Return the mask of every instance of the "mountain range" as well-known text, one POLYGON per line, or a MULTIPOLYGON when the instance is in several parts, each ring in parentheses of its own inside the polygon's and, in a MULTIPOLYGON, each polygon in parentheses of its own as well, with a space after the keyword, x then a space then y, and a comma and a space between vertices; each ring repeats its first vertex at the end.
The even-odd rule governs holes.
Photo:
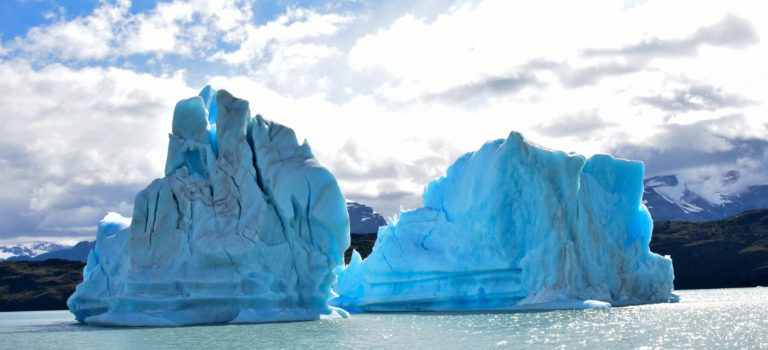
POLYGON ((72 246, 69 246, 52 242, 40 241, 30 242, 6 246, 0 246, 0 261, 27 260, 31 260, 36 257, 47 253, 69 248, 72 246))
POLYGON ((82 241, 73 246, 59 246, 55 249, 32 256, 14 256, 7 259, 4 261, 42 261, 50 259, 60 259, 76 261, 87 261, 87 257, 91 249, 95 247, 95 241, 82 241))
POLYGON ((742 175, 737 171, 732 170, 725 173, 717 184, 705 190, 706 186, 697 186, 689 182, 681 181, 679 176, 674 174, 670 175, 652 177, 644 180, 644 189, 643 201, 651 213, 654 221, 665 221, 663 220, 698 222, 718 220, 733 216, 746 211, 764 208, 768 208, 768 185, 737 186, 742 175), (732 190, 740 187, 739 191, 732 190))

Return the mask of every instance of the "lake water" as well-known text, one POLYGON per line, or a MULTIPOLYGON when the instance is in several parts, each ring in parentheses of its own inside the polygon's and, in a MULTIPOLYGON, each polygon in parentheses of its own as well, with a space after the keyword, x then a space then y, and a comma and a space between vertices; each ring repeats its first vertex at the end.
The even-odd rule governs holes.
POLYGON ((266 324, 179 327, 175 328, 105 328, 77 325, 68 311, 0 312, 0 349, 132 349, 177 348, 181 349, 242 348, 256 349, 277 348, 301 349, 310 348, 356 349, 371 348, 406 349, 545 348, 561 347, 572 348, 684 348, 689 349, 768 348, 768 288, 729 289, 678 291, 682 301, 673 303, 624 307, 605 310, 569 310, 516 313, 390 313, 354 314, 348 319, 266 324))

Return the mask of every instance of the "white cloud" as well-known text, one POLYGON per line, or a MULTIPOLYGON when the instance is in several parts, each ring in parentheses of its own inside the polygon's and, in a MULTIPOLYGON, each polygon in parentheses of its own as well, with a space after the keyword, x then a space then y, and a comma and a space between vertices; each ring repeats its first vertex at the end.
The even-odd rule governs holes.
POLYGON ((702 4, 698 2, 677 2, 649 1, 629 9, 622 8, 621 3, 597 0, 586 3, 566 3, 554 1, 540 1, 533 4, 489 0, 457 6, 431 21, 406 14, 389 27, 359 39, 349 55, 349 66, 359 71, 380 69, 392 74, 392 81, 382 84, 378 93, 390 99, 406 101, 408 96, 437 93, 448 88, 467 84, 481 77, 523 73, 531 70, 530 63, 544 60, 561 76, 564 84, 576 87, 597 82, 603 77, 622 76, 646 68, 647 62, 635 62, 625 58, 587 54, 597 49, 616 51, 640 43, 664 43, 667 39, 670 45, 685 44, 694 49, 706 49, 708 44, 732 48, 745 48, 754 43, 755 36, 743 37, 742 33, 751 34, 755 28, 742 20, 753 15, 748 2, 726 7, 722 4, 702 4))
POLYGON ((31 220, 18 227, 3 227, 2 235, 44 234, 78 236, 95 233, 95 224, 108 210, 119 210, 124 215, 131 215, 130 206, 135 192, 162 174, 173 107, 176 101, 195 93, 183 82, 183 71, 173 76, 157 77, 116 68, 90 68, 74 69, 56 64, 37 69, 23 62, 0 62, 0 88, 7 92, 0 97, 4 112, 0 124, 0 148, 5 149, 0 155, 0 177, 6 189, 0 195, 0 202, 4 203, 0 221, 9 226, 26 216, 31 220), (81 232, 85 226, 92 232, 81 232))
POLYGON ((224 1, 204 0, 179 0, 158 3, 156 8, 144 13, 130 14, 131 1, 121 0, 113 3, 103 2, 92 14, 67 21, 62 19, 51 25, 31 28, 26 36, 15 38, 12 49, 32 55, 35 59, 46 62, 62 60, 100 60, 146 53, 162 56, 171 53, 188 56, 217 48, 216 41, 222 37, 232 42, 236 38, 246 38, 242 27, 252 20, 251 0, 228 0, 224 1))
POLYGON ((290 85, 294 90, 299 86, 318 83, 316 80, 309 80, 309 76, 313 75, 311 69, 316 68, 316 64, 323 59, 340 54, 336 49, 328 46, 312 44, 297 43, 279 47, 275 49, 272 60, 262 70, 279 85, 290 85))
POLYGON ((405 95, 421 92, 434 93, 453 86, 469 83, 479 76, 490 76, 520 72, 520 66, 536 58, 545 57, 554 61, 576 57, 579 53, 578 48, 585 42, 610 44, 617 39, 614 33, 604 30, 604 26, 614 25, 621 12, 616 3, 596 1, 592 4, 553 2, 520 3, 492 0, 457 6, 429 23, 424 19, 405 15, 388 28, 360 39, 350 53, 350 65, 356 70, 385 69, 401 82, 399 86, 409 91, 405 95))
POLYGON ((252 18, 251 6, 249 2, 237 0, 218 1, 210 0, 176 0, 169 3, 158 3, 156 8, 147 13, 140 13, 128 19, 123 35, 125 39, 121 49, 121 54, 148 53, 164 54, 171 53, 188 56, 215 48, 215 43, 219 37, 230 38, 242 36, 243 31, 241 27, 247 25, 252 18))
POLYGON ((248 23, 245 27, 245 35, 236 34, 226 38, 233 42, 235 37, 245 37, 237 50, 230 52, 218 52, 211 58, 215 60, 222 60, 230 64, 252 66, 271 52, 269 45, 291 44, 306 39, 326 36, 336 33, 342 25, 350 21, 349 17, 336 14, 321 14, 314 11, 302 8, 288 8, 286 14, 280 16, 276 19, 260 26, 248 23))
POLYGON ((140 15, 129 15, 124 4, 103 4, 93 15, 32 30, 30 35, 0 49, 13 57, 0 62, 1 86, 11 93, 0 98, 0 104, 7 113, 3 128, 5 153, 0 152, 1 179, 10 183, 0 213, 13 212, 38 226, 15 226, 0 221, 0 234, 38 228, 53 232, 58 221, 62 228, 91 227, 84 223, 101 208, 129 209, 135 192, 161 173, 173 103, 196 92, 188 87, 182 67, 174 67, 163 56, 181 55, 191 70, 199 65, 218 69, 200 73, 214 85, 250 101, 252 112, 288 125, 308 140, 316 156, 336 174, 345 194, 391 216, 401 204, 416 207, 425 182, 441 174, 460 154, 478 149, 486 140, 506 137, 512 129, 543 146, 586 154, 612 152, 645 160, 653 172, 681 171, 682 176, 712 175, 729 168, 751 170, 749 182, 768 182, 757 154, 733 157, 740 148, 768 138, 767 108, 764 91, 768 91, 768 24, 759 17, 761 4, 752 1, 712 2, 654 0, 628 3, 598 0, 583 3, 551 1, 520 3, 497 0, 460 2, 444 11, 446 4, 363 4, 363 11, 333 13, 333 6, 312 9, 293 7, 273 20, 257 26, 249 1, 173 0, 140 15), (137 54, 151 54, 149 60, 175 76, 148 75, 125 69, 87 67, 91 59, 110 67, 110 60, 137 54), (749 35, 740 38, 712 35, 712 27, 749 35), (655 48, 683 42, 687 49, 660 53, 655 48), (666 103, 678 103, 689 108, 661 108, 666 103), (627 54, 645 48, 644 55, 627 54), (22 204, 26 211, 10 210, 22 204))
POLYGON ((112 52, 112 47, 116 29, 130 6, 129 2, 122 1, 112 5, 105 3, 100 7, 96 8, 93 14, 89 16, 76 18, 70 21, 60 21, 48 26, 31 28, 24 39, 19 38, 13 43, 16 49, 29 53, 36 57, 45 59, 51 54, 66 60, 75 59, 82 60, 107 58, 112 52))
POLYGON ((127 39, 125 47, 129 53, 138 53, 155 52, 159 53, 174 52, 185 54, 189 54, 188 48, 177 45, 177 39, 182 29, 180 23, 175 22, 183 18, 175 17, 179 15, 191 17, 189 13, 184 14, 174 11, 164 11, 174 4, 170 4, 166 6, 161 5, 157 8, 159 13, 151 16, 140 15, 135 19, 136 23, 132 31, 127 34, 127 39), (165 14, 173 14, 173 16, 165 16, 165 14))

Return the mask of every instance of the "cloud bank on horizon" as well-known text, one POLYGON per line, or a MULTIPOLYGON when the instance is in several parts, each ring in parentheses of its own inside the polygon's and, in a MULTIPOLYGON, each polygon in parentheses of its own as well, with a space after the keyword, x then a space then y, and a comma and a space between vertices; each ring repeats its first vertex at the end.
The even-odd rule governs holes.
POLYGON ((420 206, 420 195, 427 181, 440 175, 457 157, 492 139, 505 138, 512 129, 541 145, 588 155, 603 153, 645 161, 647 176, 677 174, 701 192, 722 191, 722 177, 728 170, 739 170, 742 179, 726 190, 737 191, 749 185, 768 183, 768 113, 764 95, 768 88, 768 25, 760 16, 765 7, 760 1, 703 2, 691 1, 612 1, 515 3, 501 0, 455 1, 252 1, 248 0, 86 1, 63 5, 52 0, 30 1, 0 1, 0 106, 3 111, 0 124, 0 241, 47 239, 70 242, 94 236, 97 222, 108 210, 131 216, 134 194, 162 175, 174 103, 193 95, 207 83, 251 101, 251 111, 287 125, 310 142, 317 158, 335 174, 346 197, 372 206, 385 215, 420 206))

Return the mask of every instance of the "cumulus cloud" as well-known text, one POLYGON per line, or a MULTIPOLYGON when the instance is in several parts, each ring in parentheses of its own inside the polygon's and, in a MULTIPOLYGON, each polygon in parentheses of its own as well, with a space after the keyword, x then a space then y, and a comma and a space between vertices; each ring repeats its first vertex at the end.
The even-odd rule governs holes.
POLYGON ((424 184, 443 173, 458 156, 515 130, 547 147, 589 154, 606 153, 646 161, 649 175, 671 173, 720 178, 716 173, 739 170, 740 183, 768 183, 765 170, 768 107, 761 103, 767 84, 768 43, 759 40, 768 34, 754 2, 640 1, 627 6, 611 0, 588 0, 588 4, 551 1, 521 3, 499 0, 460 2, 431 1, 339 2, 313 6, 293 6, 267 18, 251 0, 168 0, 137 14, 127 1, 100 2, 92 13, 69 19, 52 19, 53 23, 30 29, 25 35, 0 41, 0 88, 7 92, 1 96, 0 181, 7 184, 0 194, 0 237, 90 235, 99 217, 111 209, 129 216, 134 194, 161 174, 173 103, 194 93, 206 82, 250 100, 252 112, 287 125, 309 141, 317 158, 335 174, 347 198, 371 205, 385 215, 395 214, 401 204, 408 208, 418 207, 424 184))
POLYGON ((96 8, 91 16, 79 17, 69 21, 61 20, 49 26, 31 28, 24 38, 16 38, 10 49, 21 51, 39 59, 45 60, 54 57, 66 60, 104 59, 113 53, 116 35, 116 30, 131 6, 129 1, 119 1, 114 4, 105 3, 100 7, 96 8))
MULTIPOLYGON (((648 139, 644 148, 666 152, 673 150, 690 150, 704 154, 723 152, 732 150, 734 146, 729 140, 733 138, 726 134, 726 130, 735 127, 747 128, 745 116, 736 114, 734 115, 729 115, 714 119, 698 121, 690 124, 671 123, 663 125, 657 127, 657 132, 648 139)), ((697 159, 696 156, 688 161, 694 163, 697 159)))
POLYGON ((584 67, 574 68, 566 64, 558 66, 552 70, 560 76, 561 81, 566 87, 573 88, 597 84, 602 79, 608 77, 625 75, 639 71, 643 68, 641 65, 611 62, 586 66, 584 67))
POLYGON ((600 117, 597 108, 592 110, 584 111, 574 114, 569 114, 555 120, 547 124, 539 125, 536 130, 545 135, 553 137, 567 137, 586 138, 591 136, 594 132, 611 126, 616 124, 604 120, 600 117))
POLYGON ((148 54, 160 57, 169 54, 185 57, 207 57, 219 51, 217 42, 238 43, 248 36, 243 27, 252 22, 253 13, 250 0, 226 0, 222 1, 204 0, 176 0, 169 2, 159 2, 155 8, 145 12, 134 14, 130 13, 131 4, 130 0, 120 0, 113 2, 103 2, 90 14, 69 20, 62 18, 50 25, 31 28, 25 36, 16 38, 9 49, 25 54, 38 61, 47 62, 62 60, 78 60, 83 61, 121 58, 137 54, 148 54))
POLYGON ((7 48, 3 47, 2 41, 2 37, 0 35, 0 56, 5 56, 8 52, 9 50, 7 48))
POLYGON ((6 189, 0 193, 0 203, 9 206, 0 212, 0 222, 4 222, 0 238, 35 235, 66 237, 93 236, 96 222, 108 211, 114 210, 130 217, 133 196, 152 179, 162 175, 165 144, 175 101, 193 93, 183 82, 182 75, 158 77, 115 68, 89 68, 75 69, 53 64, 37 71, 28 64, 16 62, 0 62, 0 89, 6 92, 0 97, 4 112, 0 132, 3 136, 0 140, 0 178, 6 189))
POLYGON ((587 59, 579 64, 554 61, 548 58, 535 58, 522 66, 534 71, 547 70, 554 72, 559 78, 562 84, 570 88, 575 88, 597 84, 602 79, 608 77, 623 76, 647 69, 654 58, 695 57, 702 46, 707 45, 732 49, 743 49, 759 42, 759 37, 752 23, 747 19, 731 14, 727 14, 717 23, 701 27, 693 33, 683 38, 671 39, 663 39, 656 37, 644 40, 638 43, 618 48, 587 48, 581 50, 581 58, 587 59))
POLYGON ((275 20, 261 26, 257 26, 251 23, 245 25, 245 40, 241 42, 237 50, 230 52, 218 52, 212 58, 232 64, 251 66, 254 62, 259 62, 269 55, 273 54, 272 47, 283 43, 295 43, 305 39, 332 35, 338 31, 344 24, 349 22, 351 18, 336 14, 321 14, 314 11, 302 8, 289 8, 287 12, 275 20))
POLYGON ((641 144, 627 143, 617 146, 612 152, 621 157, 646 161, 646 170, 649 176, 665 175, 683 170, 718 164, 723 164, 735 166, 739 159, 758 159, 760 164, 767 160, 765 152, 768 148, 768 141, 754 138, 732 137, 728 129, 737 128, 749 128, 743 115, 728 115, 716 119, 700 121, 686 125, 671 123, 658 127, 658 132, 641 144))
POLYGON ((632 59, 638 59, 645 61, 658 57, 692 56, 697 54, 700 46, 704 45, 719 46, 740 49, 756 43, 759 39, 754 27, 749 20, 732 14, 728 14, 715 24, 702 27, 687 37, 675 39, 669 39, 653 38, 617 49, 596 49, 592 48, 583 50, 583 55, 587 57, 612 56, 621 56, 632 59))
POLYGON ((349 139, 340 148, 336 156, 323 163, 334 173, 347 199, 368 204, 384 215, 392 215, 397 214, 401 205, 407 209, 421 206, 421 192, 428 181, 443 175, 447 166, 457 158, 460 153, 454 148, 440 141, 432 142, 431 147, 418 152, 420 155, 412 160, 402 161, 393 155, 371 158, 369 153, 363 149, 355 140, 349 139))
POLYGON ((660 95, 640 97, 636 100, 668 112, 681 112, 701 110, 713 111, 718 109, 732 107, 742 107, 755 103, 736 94, 729 94, 723 93, 721 88, 716 88, 710 85, 697 85, 684 89, 678 89, 674 90, 672 96, 666 96, 660 95))
POLYGON ((722 201, 721 195, 738 194, 742 193, 754 185, 768 183, 768 179, 765 175, 768 171, 768 142, 761 139, 731 139, 727 141, 729 146, 713 152, 706 152, 692 148, 678 148, 662 151, 639 146, 629 147, 616 151, 623 156, 643 160, 646 166, 646 173, 647 177, 673 174, 691 190, 713 203, 718 203, 722 201))
POLYGON ((469 100, 484 96, 495 96, 512 94, 521 90, 527 87, 538 87, 544 85, 531 74, 520 74, 516 75, 488 77, 475 82, 453 87, 437 93, 428 95, 424 99, 428 101, 435 100, 440 100, 450 103, 463 103, 469 100))
POLYGON ((733 137, 731 128, 750 128, 744 115, 730 115, 715 119, 699 121, 688 125, 673 123, 659 127, 658 133, 641 144, 625 143, 617 146, 612 153, 625 158, 642 160, 646 164, 646 177, 674 174, 682 181, 695 184, 697 192, 703 195, 715 195, 724 191, 738 193, 755 184, 768 184, 768 140, 748 137, 733 137), (739 181, 725 185, 722 178, 733 170, 741 175, 739 181))

